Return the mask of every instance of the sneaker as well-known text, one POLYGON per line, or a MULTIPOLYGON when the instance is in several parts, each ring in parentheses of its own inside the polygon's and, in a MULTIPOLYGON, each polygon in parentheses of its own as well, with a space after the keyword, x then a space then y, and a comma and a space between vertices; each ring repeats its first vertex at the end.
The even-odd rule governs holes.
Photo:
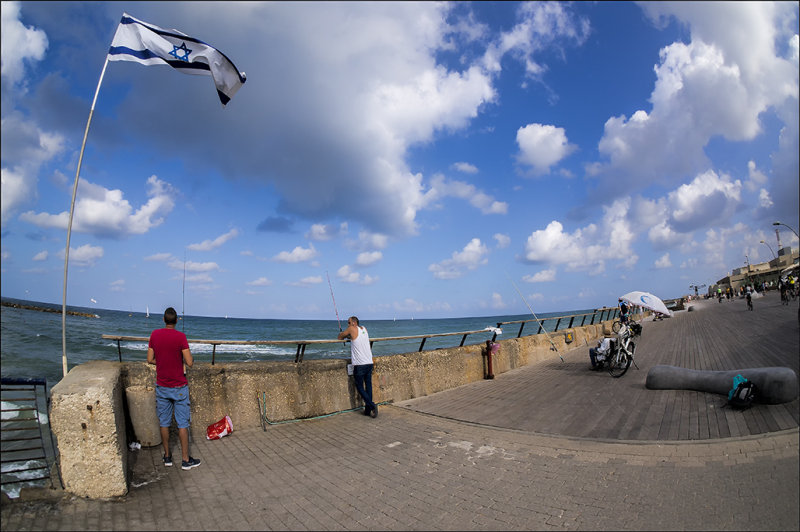
POLYGON ((200 465, 201 461, 198 459, 193 458, 190 456, 188 461, 182 461, 182 468, 183 470, 187 470, 191 469, 200 465))
POLYGON ((373 407, 370 413, 370 415, 372 418, 376 418, 378 416, 378 412, 377 405, 373 407))
POLYGON ((167 467, 171 467, 173 464, 172 458, 171 455, 169 456, 164 455, 163 458, 164 465, 167 467))

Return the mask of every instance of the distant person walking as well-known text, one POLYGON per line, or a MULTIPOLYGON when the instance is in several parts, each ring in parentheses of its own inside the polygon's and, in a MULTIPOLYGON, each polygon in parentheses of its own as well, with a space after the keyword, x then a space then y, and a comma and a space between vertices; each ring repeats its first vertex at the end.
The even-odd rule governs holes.
POLYGON ((193 367, 193 360, 185 334, 175 329, 177 322, 177 313, 174 308, 170 307, 165 310, 163 319, 166 327, 152 331, 149 341, 147 357, 148 363, 156 365, 156 404, 164 453, 163 460, 165 466, 169 467, 173 465, 169 442, 169 429, 172 423, 173 413, 177 424, 182 456, 182 469, 187 470, 199 466, 201 461, 190 456, 188 430, 190 423, 190 405, 188 383, 185 374, 185 367, 193 367))
POLYGON ((348 319, 348 327, 337 336, 341 340, 350 338, 351 354, 351 360, 356 389, 363 400, 365 405, 364 415, 369 415, 375 419, 378 414, 377 406, 372 400, 372 375, 374 366, 369 337, 366 328, 361 326, 357 317, 353 316, 348 319))

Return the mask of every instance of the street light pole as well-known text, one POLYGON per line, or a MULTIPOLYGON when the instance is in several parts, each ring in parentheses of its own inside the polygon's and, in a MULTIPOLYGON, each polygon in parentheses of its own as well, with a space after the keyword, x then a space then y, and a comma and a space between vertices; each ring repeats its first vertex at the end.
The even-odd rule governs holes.
POLYGON ((770 245, 763 240, 761 240, 760 243, 764 244, 769 248, 772 253, 774 258, 778 258, 777 257, 772 249, 770 245))
POLYGON ((796 231, 790 226, 781 222, 777 221, 772 223, 773 226, 777 226, 781 225, 786 227, 790 229, 795 235, 796 236, 800 239, 800 234, 799 236, 797 231, 796 231))

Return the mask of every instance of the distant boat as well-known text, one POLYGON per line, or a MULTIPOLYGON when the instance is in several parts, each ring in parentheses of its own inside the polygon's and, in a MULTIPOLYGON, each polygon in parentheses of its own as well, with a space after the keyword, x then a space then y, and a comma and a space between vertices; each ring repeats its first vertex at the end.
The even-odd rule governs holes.
POLYGON ((149 310, 149 306, 146 306, 146 318, 149 318, 150 317, 149 310))

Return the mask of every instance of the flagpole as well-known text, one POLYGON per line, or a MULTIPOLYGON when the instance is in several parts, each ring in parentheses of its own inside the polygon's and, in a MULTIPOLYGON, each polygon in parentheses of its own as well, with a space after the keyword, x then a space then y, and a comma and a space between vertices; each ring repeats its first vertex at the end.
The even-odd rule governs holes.
POLYGON ((97 86, 92 103, 85 131, 78 161, 75 179, 73 187, 69 217, 66 244, 63 283, 62 312, 62 362, 63 376, 67 376, 68 370, 66 348, 66 301, 68 270, 68 265, 71 235, 71 231, 73 220, 75 202, 83 156, 90 126, 99 92, 108 63, 108 54, 106 58, 97 86))

